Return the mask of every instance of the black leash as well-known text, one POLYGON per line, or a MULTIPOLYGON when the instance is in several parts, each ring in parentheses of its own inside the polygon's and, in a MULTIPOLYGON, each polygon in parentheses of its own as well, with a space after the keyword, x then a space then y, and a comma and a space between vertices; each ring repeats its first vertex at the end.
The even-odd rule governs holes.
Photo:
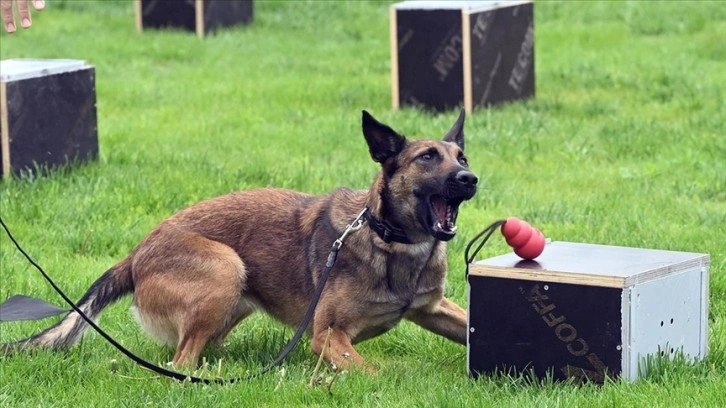
POLYGON ((325 266, 323 270, 309 306, 294 335, 274 361, 259 371, 245 376, 227 379, 207 379, 193 376, 169 370, 147 361, 127 349, 102 329, 77 306, 56 284, 40 265, 34 261, 18 243, 0 216, 0 223, 13 243, 19 251, 41 274, 71 308, 77 313, 95 330, 118 350, 135 362, 145 368, 158 374, 181 381, 188 381, 193 383, 212 384, 224 384, 250 380, 268 372, 283 361, 299 342, 311 320, 324 288, 336 261, 338 252, 342 248, 343 242, 350 233, 361 229, 365 222, 364 215, 369 211, 366 207, 356 218, 352 223, 347 226, 343 234, 333 244, 325 266))
POLYGON ((493 223, 487 227, 473 238, 468 244, 465 249, 464 256, 465 263, 466 267, 466 276, 468 279, 469 270, 469 266, 474 260, 476 256, 489 239, 494 232, 506 222, 506 220, 498 220, 493 223), (470 254, 470 250, 478 240, 482 238, 483 238, 471 255, 470 254))

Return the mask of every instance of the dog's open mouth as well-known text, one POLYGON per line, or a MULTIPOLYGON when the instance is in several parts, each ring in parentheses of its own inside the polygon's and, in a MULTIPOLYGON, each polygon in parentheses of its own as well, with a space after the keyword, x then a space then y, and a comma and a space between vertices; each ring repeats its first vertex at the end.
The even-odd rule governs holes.
POLYGON ((458 213, 458 207, 461 201, 447 200, 442 195, 431 195, 429 201, 431 222, 430 227, 434 237, 440 240, 447 241, 454 237, 457 229, 456 220, 458 213))

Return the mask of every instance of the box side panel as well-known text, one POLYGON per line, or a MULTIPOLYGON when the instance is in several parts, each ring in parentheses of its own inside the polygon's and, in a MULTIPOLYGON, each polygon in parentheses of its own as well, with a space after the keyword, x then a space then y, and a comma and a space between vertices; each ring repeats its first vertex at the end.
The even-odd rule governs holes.
POLYGON ((401 106, 414 106, 442 110, 459 107, 463 102, 462 35, 461 10, 396 10, 398 57, 398 72, 399 98, 401 106))
POLYGON ((398 47, 397 14, 395 7, 389 7, 389 25, 390 47, 391 69, 391 88, 392 94, 391 98, 392 102, 392 106, 394 110, 398 110, 400 107, 399 91, 398 54, 398 47))
POLYGON ((700 266, 701 270, 701 321, 700 330, 701 334, 700 345, 700 356, 705 357, 708 353, 708 321, 709 317, 710 281, 709 269, 710 263, 710 256, 707 256, 702 262, 700 266))
POLYGON ((37 165, 41 167, 61 165, 73 160, 85 160, 97 158, 98 152, 96 98, 94 68, 88 68, 83 70, 18 81, 7 84, 7 99, 9 146, 12 167, 15 172, 26 170, 34 170, 37 165))
POLYGON ((6 82, 0 82, 0 178, 10 177, 11 172, 9 150, 8 116, 7 103, 6 82))
POLYGON ((150 28, 175 27, 195 31, 195 0, 141 0, 141 22, 144 28, 152 27, 150 28))
POLYGON ((469 18, 471 41, 471 50, 472 94, 473 104, 477 106, 485 106, 534 96, 535 89, 533 4, 529 3, 471 14, 469 18))
POLYGON ((134 0, 135 25, 138 32, 142 32, 143 30, 143 20, 142 13, 143 15, 142 6, 142 0, 134 0))
POLYGON ((462 51, 463 85, 463 105, 467 114, 471 114, 473 110, 472 95, 471 88, 472 90, 471 53, 471 39, 470 16, 466 11, 462 11, 462 51))
POLYGON ((702 267, 696 266, 677 274, 635 285, 631 289, 630 326, 630 341, 626 346, 630 355, 630 373, 641 375, 647 371, 645 364, 647 356, 669 358, 680 352, 691 359, 704 356, 702 349, 702 339, 707 335, 704 321, 702 301, 702 267))
POLYGON ((217 28, 222 27, 230 26, 238 24, 247 24, 253 20, 253 0, 207 0, 203 2, 204 13, 204 30, 205 34, 217 28))
POLYGON ((622 368, 621 373, 621 377, 629 380, 633 380, 637 379, 637 372, 631 372, 630 355, 628 346, 631 336, 631 323, 630 319, 631 313, 630 309, 631 305, 632 288, 624 288, 621 300, 621 309, 622 323, 621 344, 623 345, 621 349, 621 364, 622 368))
POLYGON ((606 376, 619 376, 621 369, 621 289, 507 279, 470 276, 468 363, 470 374, 474 376, 495 371, 533 372, 537 377, 551 373, 557 379, 576 378, 602 382, 606 376))

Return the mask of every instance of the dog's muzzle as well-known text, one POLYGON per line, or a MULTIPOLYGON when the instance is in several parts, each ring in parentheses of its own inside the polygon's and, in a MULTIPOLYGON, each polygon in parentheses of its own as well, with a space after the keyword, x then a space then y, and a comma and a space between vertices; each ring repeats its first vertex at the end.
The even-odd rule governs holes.
POLYGON ((467 170, 461 170, 450 175, 445 182, 445 186, 441 194, 431 194, 428 198, 428 206, 429 214, 427 221, 428 227, 432 235, 438 240, 447 241, 455 236, 457 229, 456 222, 459 206, 462 202, 471 198, 475 195, 478 178, 475 174, 467 170))

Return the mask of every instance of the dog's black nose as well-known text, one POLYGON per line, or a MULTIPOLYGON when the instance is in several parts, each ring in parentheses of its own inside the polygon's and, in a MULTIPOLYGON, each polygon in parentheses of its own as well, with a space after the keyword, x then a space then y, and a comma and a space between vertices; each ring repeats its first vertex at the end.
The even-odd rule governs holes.
POLYGON ((478 182, 478 177, 473 173, 469 171, 463 170, 457 173, 455 178, 458 183, 465 186, 475 186, 478 182))

